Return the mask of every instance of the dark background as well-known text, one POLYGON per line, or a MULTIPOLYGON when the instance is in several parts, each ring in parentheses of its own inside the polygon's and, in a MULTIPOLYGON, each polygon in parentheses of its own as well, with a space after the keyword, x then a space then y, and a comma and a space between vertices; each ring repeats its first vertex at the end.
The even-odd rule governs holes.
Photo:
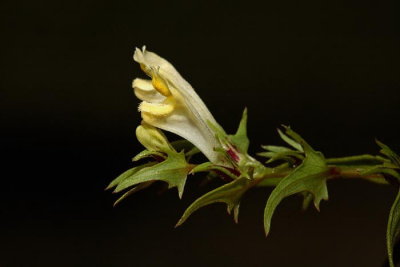
POLYGON ((281 144, 275 130, 281 123, 290 125, 315 147, 329 157, 378 152, 373 138, 378 138, 399 152, 400 54, 399 5, 389 1, 287 1, 259 2, 181 1, 32 1, 28 2, 4 1, 0 3, 1 36, 0 123, 1 146, 0 227, 0 266, 383 266, 386 257, 385 236, 388 211, 397 191, 393 188, 369 184, 363 181, 334 181, 329 183, 330 201, 322 203, 320 213, 312 209, 300 212, 301 198, 292 197, 282 202, 273 219, 272 232, 268 238, 264 237, 262 220, 264 206, 271 189, 255 189, 244 197, 238 226, 226 214, 224 205, 216 204, 198 211, 181 228, 172 228, 186 207, 203 193, 215 187, 217 182, 200 188, 201 176, 190 177, 182 200, 178 199, 176 189, 160 194, 161 185, 136 194, 114 209, 112 204, 116 196, 104 191, 105 186, 120 173, 132 166, 130 158, 141 150, 133 132, 141 120, 137 109, 138 101, 132 93, 131 82, 136 76, 145 77, 132 59, 134 48, 144 45, 172 62, 197 91, 227 132, 234 132, 245 105, 249 108, 249 131, 252 152, 260 151, 260 144, 281 144))

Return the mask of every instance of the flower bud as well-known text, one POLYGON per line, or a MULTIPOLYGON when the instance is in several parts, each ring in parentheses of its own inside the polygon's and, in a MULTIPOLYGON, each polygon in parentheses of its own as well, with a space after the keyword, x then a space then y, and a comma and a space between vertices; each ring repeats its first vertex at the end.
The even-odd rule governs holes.
POLYGON ((139 141, 147 150, 152 151, 165 152, 165 153, 169 152, 173 149, 170 144, 165 135, 158 129, 150 125, 143 121, 142 121, 141 125, 139 125, 136 129, 136 134, 137 138, 139 141))

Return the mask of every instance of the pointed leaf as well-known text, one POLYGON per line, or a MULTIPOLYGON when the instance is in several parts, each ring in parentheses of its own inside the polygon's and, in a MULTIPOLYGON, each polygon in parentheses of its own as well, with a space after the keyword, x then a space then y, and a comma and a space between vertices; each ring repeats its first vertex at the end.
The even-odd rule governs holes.
POLYGON ((133 162, 138 161, 144 158, 152 157, 157 156, 165 159, 166 157, 166 155, 160 152, 154 151, 144 150, 138 154, 133 158, 132 159, 133 162))
POLYGON ((238 148, 240 152, 245 153, 247 153, 249 145, 249 140, 247 134, 247 108, 245 108, 239 126, 235 135, 231 135, 231 140, 234 145, 238 148))
POLYGON ((177 187, 180 199, 182 195, 187 176, 190 170, 190 165, 186 162, 184 153, 171 152, 166 160, 153 166, 144 168, 137 172, 133 175, 120 182, 114 192, 119 192, 132 186, 145 182, 156 180, 167 182, 170 188, 177 187))
POLYGON ((275 161, 281 160, 285 160, 293 163, 297 160, 296 159, 302 160, 304 159, 303 155, 300 154, 295 152, 281 152, 283 153, 278 153, 272 157, 267 161, 267 163, 271 163, 275 161))
POLYGON ((286 132, 297 144, 301 145, 305 152, 305 158, 301 165, 281 181, 271 194, 265 207, 264 220, 265 233, 268 235, 270 228, 272 216, 277 206, 284 198, 297 193, 304 192, 310 192, 313 196, 315 208, 319 209, 319 204, 322 199, 328 200, 328 193, 326 183, 326 181, 329 176, 329 172, 322 154, 313 150, 300 136, 288 128, 286 132))
POLYGON ((310 193, 306 191, 305 191, 303 192, 302 193, 303 197, 304 197, 302 205, 302 209, 303 211, 307 210, 311 203, 313 199, 313 195, 310 193))
POLYGON ((275 178, 271 178, 265 179, 258 184, 257 186, 260 187, 275 187, 281 182, 283 178, 281 177, 273 177, 275 178))
POLYGON ((400 189, 390 211, 388 223, 386 236, 387 242, 387 248, 389 260, 390 267, 395 267, 395 265, 393 259, 393 248, 396 241, 400 236, 400 189))
POLYGON ((251 181, 243 177, 229 183, 215 189, 209 192, 198 199, 188 207, 176 225, 176 227, 184 223, 191 214, 200 208, 210 204, 219 202, 226 203, 228 212, 229 213, 234 209, 234 217, 236 222, 238 217, 240 200, 243 195, 251 186, 251 181))
POLYGON ((228 169, 222 166, 216 165, 210 162, 206 162, 196 166, 196 167, 192 169, 190 173, 192 174, 200 172, 219 171, 225 174, 233 179, 237 179, 238 177, 236 176, 228 169))
POLYGON ((268 151, 275 152, 283 152, 294 151, 286 147, 280 146, 266 145, 264 146, 260 146, 264 149, 268 151))
POLYGON ((278 132, 281 138, 288 144, 297 150, 301 152, 303 152, 303 149, 301 145, 297 142, 292 139, 286 135, 279 129, 278 128, 278 132))
POLYGON ((183 139, 177 141, 171 142, 172 147, 177 151, 182 151, 183 149, 188 160, 193 156, 199 153, 201 153, 201 151, 191 143, 188 141, 183 139))
POLYGON ((385 155, 399 168, 400 168, 400 156, 399 156, 386 145, 377 140, 376 139, 376 143, 381 147, 381 151, 380 152, 385 155))
POLYGON ((277 153, 275 152, 261 152, 257 153, 257 155, 263 157, 270 158, 274 157, 277 153))
POLYGON ((148 167, 153 165, 156 163, 151 162, 138 166, 134 167, 126 171, 113 180, 106 188, 106 190, 108 190, 116 186, 123 181, 129 177, 132 176, 140 170, 146 167, 148 167))
POLYGON ((292 163, 295 162, 296 159, 301 160, 305 159, 304 158, 304 156, 298 152, 294 151, 287 151, 283 152, 276 152, 278 153, 272 152, 262 152, 257 154, 268 158, 270 159, 266 162, 268 163, 275 162, 273 161, 283 160, 288 161, 292 163))
MULTIPOLYGON (((366 169, 364 172, 362 172, 363 175, 374 174, 379 173, 377 174, 382 174, 385 176, 390 176, 400 181, 400 172, 399 174, 398 170, 400 167, 400 157, 387 146, 377 140, 376 139, 377 144, 381 147, 381 151, 380 152, 388 158, 380 158, 378 155, 376 158, 381 161, 381 165, 376 165, 366 169)), ((387 182, 386 180, 380 179, 369 179, 370 181, 375 182, 386 184, 387 182)))
POLYGON ((114 202, 114 207, 120 203, 121 201, 134 193, 135 193, 148 187, 154 183, 156 181, 150 181, 139 184, 125 193, 114 202))
POLYGON ((362 175, 365 175, 379 173, 389 175, 399 180, 400 182, 400 174, 393 169, 384 167, 385 166, 377 166, 370 168, 363 172, 362 171, 362 175))
MULTIPOLYGON (((395 267, 395 264, 393 260, 393 251, 396 240, 400 237, 400 189, 393 204, 390 211, 386 235, 387 243, 387 248, 389 263, 390 267, 395 267)), ((369 173, 378 173, 387 174, 395 178, 400 182, 400 175, 395 169, 400 168, 400 157, 386 145, 377 140, 376 139, 377 144, 381 147, 381 153, 386 156, 391 160, 391 164, 386 162, 381 166, 378 166, 370 170, 369 173)))

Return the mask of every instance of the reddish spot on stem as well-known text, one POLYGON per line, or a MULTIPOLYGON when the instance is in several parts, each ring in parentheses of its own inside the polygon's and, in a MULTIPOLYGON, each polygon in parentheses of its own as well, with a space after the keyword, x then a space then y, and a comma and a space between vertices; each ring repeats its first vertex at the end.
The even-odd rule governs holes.
POLYGON ((339 175, 341 174, 341 170, 337 167, 333 167, 329 169, 329 174, 332 175, 339 175))
POLYGON ((231 148, 230 147, 227 151, 228 154, 236 163, 239 162, 240 159, 237 153, 231 148))

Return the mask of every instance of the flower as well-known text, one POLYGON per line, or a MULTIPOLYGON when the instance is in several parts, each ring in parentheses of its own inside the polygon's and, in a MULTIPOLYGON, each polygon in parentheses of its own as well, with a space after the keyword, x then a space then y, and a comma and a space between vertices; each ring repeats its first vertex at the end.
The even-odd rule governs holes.
POLYGON ((133 81, 134 94, 142 101, 139 106, 142 118, 147 124, 178 135, 189 141, 199 149, 212 163, 226 166, 230 165, 226 159, 224 154, 217 151, 222 147, 216 135, 215 128, 220 132, 224 132, 200 98, 188 82, 181 77, 181 76, 169 62, 156 54, 148 51, 144 46, 142 50, 136 48, 134 55, 134 60, 140 64, 141 68, 152 80, 142 79, 138 78, 133 81))

